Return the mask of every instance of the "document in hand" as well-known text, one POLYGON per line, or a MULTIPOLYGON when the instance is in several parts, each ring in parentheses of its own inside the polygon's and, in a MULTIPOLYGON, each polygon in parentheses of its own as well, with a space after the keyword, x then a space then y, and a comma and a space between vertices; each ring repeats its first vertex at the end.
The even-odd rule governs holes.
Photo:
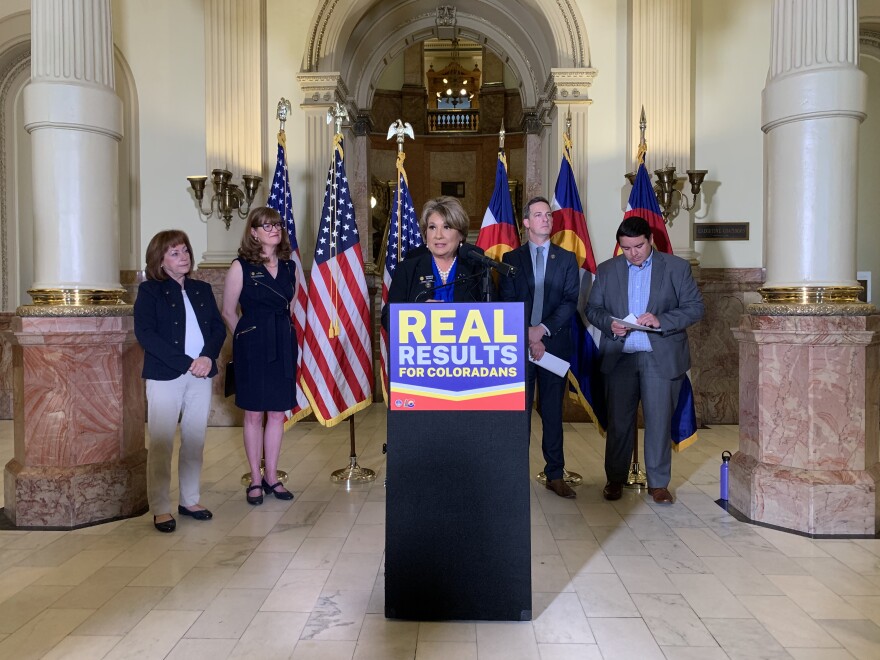
POLYGON ((661 328, 656 328, 640 325, 636 323, 636 318, 633 314, 629 314, 626 318, 622 319, 611 316, 612 320, 617 322, 627 328, 637 330, 652 332, 661 332, 661 328))
POLYGON ((531 357, 531 355, 528 356, 529 361, 540 367, 544 368, 561 377, 565 377, 570 367, 570 363, 546 351, 540 360, 536 360, 531 357))

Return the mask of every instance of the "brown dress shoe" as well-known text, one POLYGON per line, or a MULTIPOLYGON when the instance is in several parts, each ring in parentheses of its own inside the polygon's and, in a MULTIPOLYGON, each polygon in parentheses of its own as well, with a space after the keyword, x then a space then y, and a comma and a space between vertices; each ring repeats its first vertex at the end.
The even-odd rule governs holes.
POLYGON ((654 502, 661 504, 670 504, 674 502, 673 496, 668 489, 664 487, 658 488, 648 488, 648 492, 653 498, 654 502))
POLYGON ((622 496, 623 488, 623 483, 608 481, 603 490, 603 495, 604 499, 611 501, 619 500, 622 496))
POLYGON ((564 479, 560 478, 558 479, 548 480, 546 484, 546 488, 552 491, 561 497, 569 499, 577 498, 574 490, 566 483, 564 479))

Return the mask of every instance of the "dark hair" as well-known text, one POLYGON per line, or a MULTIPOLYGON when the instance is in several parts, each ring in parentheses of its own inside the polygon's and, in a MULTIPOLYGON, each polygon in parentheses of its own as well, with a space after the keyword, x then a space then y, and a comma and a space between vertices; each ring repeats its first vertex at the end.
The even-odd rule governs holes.
POLYGON ((266 223, 280 223, 281 241, 277 248, 277 258, 289 260, 292 252, 286 227, 277 210, 265 206, 253 208, 249 213, 245 225, 238 253, 239 256, 250 263, 257 264, 267 263, 268 259, 262 254, 262 244, 250 231, 257 228, 266 223))
POLYGON ((623 220, 616 233, 616 239, 619 244, 619 239, 623 236, 632 238, 644 236, 650 242, 652 235, 651 229, 646 219, 638 216, 631 216, 623 220))
POLYGON ((194 258, 191 244, 186 233, 181 230, 173 229, 159 232, 150 240, 146 252, 146 264, 145 273, 148 280, 166 281, 169 277, 162 267, 162 262, 166 253, 170 248, 181 245, 185 245, 190 255, 190 268, 186 275, 190 275, 192 271, 194 258))
POLYGON ((530 214, 530 207, 534 204, 543 202, 552 208, 551 204, 545 197, 541 196, 537 196, 532 198, 527 202, 523 208, 523 218, 528 218, 530 214))
POLYGON ((435 213, 439 214, 448 226, 459 232, 462 241, 466 240, 470 223, 470 219, 458 199, 448 196, 441 196, 430 200, 424 205, 418 226, 425 240, 429 216, 435 213))

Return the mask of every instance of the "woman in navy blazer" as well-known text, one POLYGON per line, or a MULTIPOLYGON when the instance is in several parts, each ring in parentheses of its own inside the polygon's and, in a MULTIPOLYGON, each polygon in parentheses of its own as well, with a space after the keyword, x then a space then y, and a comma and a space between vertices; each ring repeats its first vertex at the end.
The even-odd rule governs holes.
POLYGON ((212 513, 200 504, 199 485, 204 442, 211 400, 211 378, 217 374, 217 359, 226 337, 226 330, 209 283, 189 278, 192 271, 192 248, 187 235, 179 230, 161 231, 151 239, 146 254, 146 281, 140 285, 134 307, 135 334, 144 351, 143 377, 146 381, 150 443, 148 455, 148 498, 156 529, 162 532, 173 532, 177 526, 170 507, 171 457, 178 418, 181 426, 181 445, 178 458, 179 494, 178 513, 200 520, 210 520, 212 513))

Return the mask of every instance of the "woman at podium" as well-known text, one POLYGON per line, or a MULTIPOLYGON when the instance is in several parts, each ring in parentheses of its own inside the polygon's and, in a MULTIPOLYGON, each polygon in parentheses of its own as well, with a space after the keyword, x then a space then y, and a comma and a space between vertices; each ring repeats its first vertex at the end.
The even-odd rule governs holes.
MULTIPOLYGON (((405 259, 395 270, 382 316, 382 324, 388 330, 389 303, 418 302, 478 302, 484 299, 481 294, 483 266, 476 262, 460 257, 460 246, 465 242, 469 226, 469 217, 457 199, 449 196, 441 196, 426 202, 418 224, 425 245, 409 252, 405 259)), ((482 249, 467 245, 468 251, 482 255, 482 249)), ((489 286, 494 299, 494 286, 490 277, 489 286)))

